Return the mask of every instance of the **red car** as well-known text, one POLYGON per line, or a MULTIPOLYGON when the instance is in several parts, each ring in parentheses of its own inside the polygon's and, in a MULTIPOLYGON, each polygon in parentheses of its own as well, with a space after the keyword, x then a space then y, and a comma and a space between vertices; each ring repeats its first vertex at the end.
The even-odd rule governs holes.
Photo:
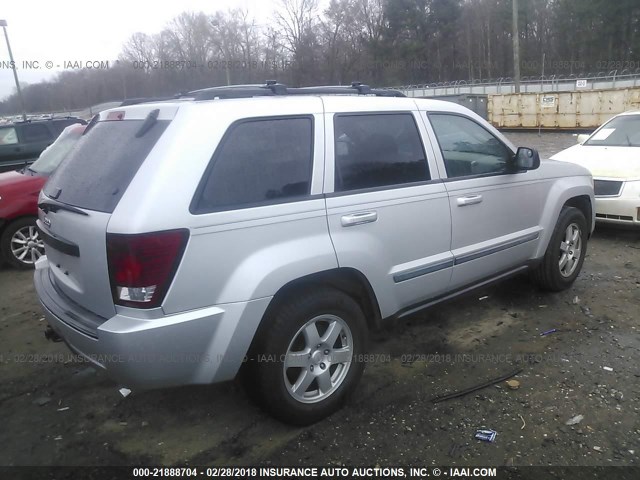
POLYGON ((4 261, 17 268, 33 268, 35 262, 44 252, 44 246, 36 226, 38 196, 41 189, 48 178, 81 137, 87 125, 75 124, 65 128, 55 142, 46 149, 34 163, 24 169, 0 174, 0 264, 4 261))

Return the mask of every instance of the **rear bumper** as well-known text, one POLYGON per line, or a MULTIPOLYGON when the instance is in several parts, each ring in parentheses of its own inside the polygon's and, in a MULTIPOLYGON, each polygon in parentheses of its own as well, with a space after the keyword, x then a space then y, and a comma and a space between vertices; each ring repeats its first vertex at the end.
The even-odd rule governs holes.
POLYGON ((95 336, 74 326, 73 315, 77 315, 77 306, 53 288, 46 257, 42 257, 37 266, 34 277, 35 288, 49 324, 73 351, 107 372, 118 383, 132 389, 150 389, 192 384, 206 384, 230 380, 237 374, 270 299, 264 298, 251 301, 220 305, 152 319, 144 319, 118 314, 97 326, 95 336))

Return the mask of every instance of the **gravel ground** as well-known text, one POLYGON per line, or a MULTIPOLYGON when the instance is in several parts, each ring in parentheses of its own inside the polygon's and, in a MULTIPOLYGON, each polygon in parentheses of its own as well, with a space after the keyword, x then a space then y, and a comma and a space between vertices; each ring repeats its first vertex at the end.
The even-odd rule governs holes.
MULTIPOLYGON (((598 228, 590 243, 583 271, 570 291, 549 295, 536 290, 523 276, 439 306, 398 322, 373 336, 371 360, 356 394, 345 408, 327 420, 306 428, 293 428, 273 420, 252 404, 236 382, 208 387, 194 387, 120 395, 115 384, 71 355, 63 344, 44 340, 45 324, 32 287, 32 272, 0 271, 0 465, 126 465, 137 464, 244 465, 255 464, 292 465, 634 465, 640 464, 640 343, 638 315, 640 304, 640 232, 598 228), (517 390, 502 382, 462 397, 434 404, 429 400, 509 373, 519 367, 517 390), (473 439, 475 430, 484 427, 498 431, 494 444, 473 439)), ((574 142, 572 136, 559 133, 556 140, 539 139, 536 134, 509 134, 516 144, 559 149, 574 142)))

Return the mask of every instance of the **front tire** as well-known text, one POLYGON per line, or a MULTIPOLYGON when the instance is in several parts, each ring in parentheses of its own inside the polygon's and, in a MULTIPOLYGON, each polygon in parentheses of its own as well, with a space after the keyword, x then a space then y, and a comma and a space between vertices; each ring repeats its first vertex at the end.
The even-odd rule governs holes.
POLYGON ((44 253, 44 244, 39 234, 35 218, 28 217, 18 219, 6 226, 0 238, 0 251, 5 261, 12 266, 19 269, 29 269, 34 268, 35 263, 44 253))
POLYGON ((571 287, 580 272, 587 252, 587 222, 583 212, 574 207, 564 207, 560 214, 542 262, 532 273, 533 280, 542 288, 551 291, 561 291, 571 287))
POLYGON ((290 302, 281 306, 267 320, 266 328, 262 328, 250 355, 249 373, 243 377, 248 389, 269 413, 283 422, 298 425, 306 425, 319 421, 339 409, 360 380, 364 367, 361 357, 366 351, 367 327, 361 308, 350 296, 331 288, 322 288, 303 292, 290 302))

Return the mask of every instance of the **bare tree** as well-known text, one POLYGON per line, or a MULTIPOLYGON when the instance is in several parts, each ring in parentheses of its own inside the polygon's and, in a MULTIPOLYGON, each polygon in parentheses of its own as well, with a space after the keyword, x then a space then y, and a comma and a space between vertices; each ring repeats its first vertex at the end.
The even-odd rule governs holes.
POLYGON ((283 40, 281 45, 289 52, 292 64, 288 64, 284 67, 292 70, 293 78, 296 83, 304 83, 305 79, 316 78, 317 64, 314 64, 314 57, 318 50, 316 46, 317 38, 317 28, 319 23, 318 10, 318 0, 280 0, 280 8, 274 14, 275 22, 283 40))
POLYGON ((280 9, 274 13, 276 22, 280 29, 285 41, 283 45, 294 55, 297 53, 305 37, 309 31, 313 29, 317 21, 318 0, 280 0, 280 9))
MULTIPOLYGON (((247 10, 237 9, 212 13, 186 12, 178 16, 157 34, 135 33, 123 44, 118 63, 107 70, 68 71, 47 82, 24 86, 23 93, 28 111, 67 110, 128 97, 169 95, 186 90, 230 83, 251 83, 271 78, 292 85, 346 82, 360 80, 376 85, 392 85, 509 76, 513 71, 512 0, 332 0, 321 13, 317 0, 282 0, 269 25, 258 26, 247 10)), ((546 75, 633 68, 640 45, 640 6, 637 0, 618 0, 603 7, 605 0, 523 0, 519 2, 520 60, 522 75, 540 75, 543 51, 547 60, 546 75)), ((0 111, 4 113, 19 111, 19 100, 15 94, 0 103, 0 111)))
POLYGON ((120 58, 126 61, 134 61, 139 62, 144 65, 150 65, 155 58, 156 52, 155 43, 152 37, 147 34, 138 32, 133 34, 125 43, 122 48, 120 58))

